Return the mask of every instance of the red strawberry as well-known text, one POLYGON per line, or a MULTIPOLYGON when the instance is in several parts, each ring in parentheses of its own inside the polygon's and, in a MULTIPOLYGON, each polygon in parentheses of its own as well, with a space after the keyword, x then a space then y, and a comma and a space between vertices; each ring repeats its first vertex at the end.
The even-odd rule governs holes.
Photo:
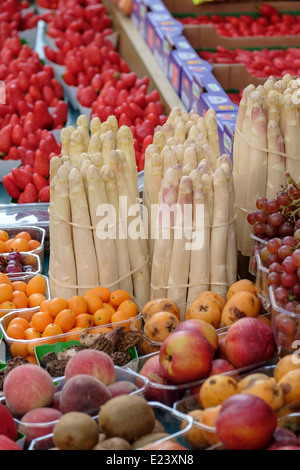
POLYGON ((8 154, 6 155, 7 159, 12 160, 18 160, 20 159, 19 150, 18 152, 19 147, 12 146, 9 150, 8 154))
POLYGON ((38 193, 38 198, 40 202, 42 202, 46 203, 50 201, 50 186, 48 183, 48 185, 43 187, 38 193))
POLYGON ((36 189, 33 183, 29 183, 24 190, 20 195, 18 199, 18 203, 20 204, 31 203, 36 203, 38 199, 38 194, 36 189))
POLYGON ((34 173, 33 176, 33 182, 38 192, 43 188, 49 184, 47 179, 39 174, 38 173, 34 173))
POLYGON ((48 156, 53 152, 57 154, 59 154, 61 150, 60 146, 56 141, 55 137, 52 133, 48 133, 46 137, 42 139, 41 139, 40 143, 39 148, 44 155, 48 156))
POLYGON ((68 103, 62 100, 60 100, 55 108, 55 109, 52 115, 53 119, 53 128, 55 129, 65 125, 67 120, 68 114, 68 103))
POLYGON ((35 157, 34 169, 34 173, 37 173, 46 178, 49 176, 49 165, 48 156, 43 153, 39 148, 36 152, 35 157))
POLYGON ((0 153, 3 155, 5 155, 9 150, 12 144, 12 139, 11 141, 13 126, 10 124, 8 124, 0 130, 0 153))
POLYGON ((21 193, 20 189, 17 186, 14 179, 13 175, 10 173, 4 176, 3 175, 2 183, 8 195, 13 199, 18 199, 21 193))
POLYGON ((53 120, 51 114, 49 113, 47 104, 43 101, 39 100, 34 103, 34 114, 36 118, 39 123, 41 128, 50 129, 51 129, 53 124, 53 120))
POLYGON ((16 185, 22 190, 23 189, 24 190, 27 185, 28 184, 32 182, 32 176, 30 173, 23 169, 19 168, 13 168, 11 171, 12 174, 15 180, 16 185))
POLYGON ((12 136, 11 134, 12 141, 14 145, 19 146, 24 136, 24 132, 22 126, 21 127, 18 123, 17 125, 15 125, 12 131, 12 136))

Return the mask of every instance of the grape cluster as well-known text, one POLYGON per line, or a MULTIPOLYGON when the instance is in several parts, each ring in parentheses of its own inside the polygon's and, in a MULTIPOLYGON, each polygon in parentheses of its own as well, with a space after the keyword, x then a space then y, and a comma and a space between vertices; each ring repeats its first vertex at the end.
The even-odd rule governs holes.
POLYGON ((29 265, 27 265, 24 259, 22 254, 17 252, 12 252, 7 255, 1 255, 0 258, 0 272, 7 274, 27 273, 34 272, 35 272, 35 270, 33 266, 29 265))

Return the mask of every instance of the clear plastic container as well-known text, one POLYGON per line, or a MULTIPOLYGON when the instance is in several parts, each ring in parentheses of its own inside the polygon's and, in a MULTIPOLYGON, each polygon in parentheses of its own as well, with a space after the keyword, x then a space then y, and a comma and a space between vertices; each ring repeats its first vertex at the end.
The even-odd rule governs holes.
MULTIPOLYGON (((34 275, 41 274, 42 272, 42 264, 39 256, 35 254, 28 252, 22 252, 20 253, 24 261, 25 265, 30 266, 33 268, 31 272, 25 272, 7 273, 7 276, 12 280, 23 280, 19 278, 21 278, 25 277, 28 275, 34 275)), ((5 253, 0 255, 5 258, 6 261, 7 259, 8 253, 5 253)))
MULTIPOLYGON (((35 450, 46 450, 53 446, 53 442, 52 435, 48 437, 44 437, 53 432, 53 426, 57 423, 57 419, 53 421, 48 422, 36 423, 24 423, 19 419, 14 418, 18 428, 25 436, 25 447, 28 448, 31 443, 31 437, 27 436, 32 436, 36 433, 38 433, 39 437, 44 436, 38 442, 35 446, 35 450)), ((127 381, 131 383, 135 383, 136 378, 136 374, 132 371, 126 370, 120 367, 115 366, 116 376, 116 382, 127 381)), ((65 378, 61 377, 59 378, 53 379, 55 386, 55 391, 58 392, 62 389, 65 383, 65 378)), ((130 395, 137 395, 135 394, 143 395, 147 383, 147 379, 143 380, 145 381, 140 382, 139 387, 136 391, 130 393, 130 395)), ((89 412, 92 416, 99 411, 97 410, 92 410, 89 412)))
MULTIPOLYGON (((108 328, 114 328, 118 326, 123 326, 128 330, 132 329, 132 324, 133 320, 131 319, 104 325, 87 328, 73 332, 67 332, 59 335, 46 337, 30 340, 18 339, 14 339, 7 336, 6 331, 9 323, 13 318, 18 317, 24 318, 30 323, 32 316, 36 313, 37 309, 24 309, 19 311, 13 311, 5 315, 0 321, 0 330, 11 354, 13 356, 13 351, 18 349, 18 345, 20 350, 26 347, 32 354, 36 354, 34 348, 37 346, 49 344, 53 344, 61 342, 76 341, 80 340, 80 335, 84 333, 93 334, 99 333, 102 328, 104 331, 108 328)), ((134 321, 136 326, 139 319, 135 318, 134 321)))
MULTIPOLYGON (((11 309, 0 309, 0 328, 4 336, 4 332, 5 326, 3 325, 8 325, 9 321, 16 317, 31 318, 33 314, 39 311, 39 307, 31 307, 33 308, 11 309), (7 316, 8 315, 7 319, 3 319, 7 316)), ((19 275, 18 276, 10 275, 9 278, 13 281, 23 281, 27 284, 34 276, 35 278, 36 273, 27 274, 19 275)), ((45 278, 47 285, 45 296, 47 300, 50 299, 50 294, 49 281, 47 276, 42 276, 45 278)), ((6 334, 5 336, 9 339, 6 334)))
POLYGON ((275 290, 274 286, 269 286, 269 292, 271 308, 271 326, 279 352, 279 356, 283 356, 295 352, 299 347, 298 341, 300 340, 300 314, 294 313, 287 310, 282 307, 275 297, 275 290))
POLYGON ((256 277, 256 289, 257 295, 261 302, 263 307, 266 311, 270 311, 270 301, 268 285, 268 281, 269 269, 263 265, 260 252, 258 250, 255 254, 257 268, 256 277))
POLYGON ((5 230, 8 234, 9 238, 13 238, 21 232, 25 231, 29 233, 32 239, 38 241, 40 244, 40 246, 34 250, 28 252, 28 254, 33 254, 39 256, 41 263, 43 263, 44 257, 44 248, 46 232, 43 228, 35 226, 24 226, 18 225, 14 227, 1 225, 1 230, 5 230))
MULTIPOLYGON (((231 376, 238 382, 243 378, 250 374, 257 373, 261 373, 266 375, 270 377, 274 377, 275 364, 270 362, 258 365, 254 365, 244 368, 222 374, 222 375, 231 376)), ((174 404, 174 409, 182 413, 187 415, 191 412, 195 410, 202 410, 203 408, 193 395, 189 395, 180 400, 174 404)), ((211 446, 214 439, 214 435, 216 434, 216 428, 212 426, 208 426, 198 421, 193 420, 193 425, 197 428, 201 429, 211 435, 210 444, 211 446)), ((213 443, 217 445, 217 442, 213 443)))
POLYGON ((49 203, 21 204, 11 204, 0 204, 0 219, 3 226, 20 229, 20 226, 25 227, 32 226, 41 228, 45 230, 44 249, 45 254, 49 254, 50 241, 49 240, 49 203))
POLYGON ((249 272, 254 276, 256 276, 257 272, 257 263, 256 256, 255 256, 257 251, 261 251, 261 249, 265 247, 267 243, 267 241, 256 236, 255 236, 253 232, 251 232, 250 237, 252 240, 252 245, 250 254, 249 267, 249 272))
MULTIPOLYGON (((183 415, 175 410, 160 403, 156 402, 148 402, 152 409, 154 413, 155 417, 163 426, 166 432, 170 435, 162 439, 156 441, 156 444, 163 442, 170 439, 179 440, 181 437, 183 435, 191 429, 192 425, 192 419, 189 417, 183 415)), ((53 445, 53 434, 49 434, 42 437, 33 440, 29 446, 28 450, 49 450, 53 445)), ((94 416, 94 419, 97 420, 98 416, 94 416)))

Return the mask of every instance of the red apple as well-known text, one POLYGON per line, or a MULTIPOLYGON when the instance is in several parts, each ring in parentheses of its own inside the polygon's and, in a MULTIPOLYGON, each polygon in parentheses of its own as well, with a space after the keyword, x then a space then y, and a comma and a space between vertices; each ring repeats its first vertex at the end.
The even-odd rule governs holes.
POLYGON ((207 378, 210 373, 214 354, 214 350, 209 342, 203 335, 191 330, 182 330, 171 333, 162 343, 159 354, 159 361, 167 378, 173 382, 179 384, 188 383, 207 378))
POLYGON ((266 449, 267 450, 276 450, 281 447, 286 446, 294 446, 298 447, 299 443, 298 437, 291 431, 287 429, 278 427, 275 431, 274 433, 271 441, 266 449))
MULTIPOLYGON (((163 369, 160 364, 159 359, 159 354, 155 354, 147 359, 140 371, 139 374, 147 378, 149 382, 144 393, 145 398, 149 401, 157 401, 169 406, 172 406, 174 403, 182 398, 185 392, 184 389, 180 389, 173 384, 166 376, 163 369)), ((142 381, 139 385, 138 379, 136 382, 139 387, 143 385, 142 381)))
POLYGON ((267 324, 256 318, 245 317, 239 320, 229 327, 226 337, 225 345, 227 358, 229 362, 233 364, 236 368, 240 368, 270 360, 274 356, 276 349, 276 343, 271 329, 267 324))
POLYGON ((192 330, 201 334, 206 337, 206 338, 210 343, 214 350, 215 351, 217 351, 218 345, 218 336, 215 328, 210 324, 202 320, 198 319, 189 319, 182 322, 176 327, 175 331, 186 330, 192 330))
POLYGON ((222 405, 217 419, 216 426, 217 435, 225 447, 229 450, 261 450, 265 448, 271 440, 277 425, 277 419, 276 414, 267 402, 256 396, 248 394, 237 394, 227 399, 222 405))
POLYGON ((214 359, 212 362, 212 367, 211 371, 210 376, 218 374, 220 374, 228 372, 235 370, 235 369, 232 364, 230 364, 227 360, 221 359, 214 359))

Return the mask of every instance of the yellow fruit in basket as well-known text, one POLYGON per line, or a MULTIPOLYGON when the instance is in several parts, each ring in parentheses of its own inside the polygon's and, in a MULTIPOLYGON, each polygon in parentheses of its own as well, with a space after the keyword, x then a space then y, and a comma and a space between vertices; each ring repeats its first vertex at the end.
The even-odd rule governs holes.
POLYGON ((30 252, 38 249, 39 247, 40 249, 41 243, 39 241, 35 240, 30 240, 28 243, 28 248, 30 252))
POLYGON ((23 327, 17 324, 15 324, 8 326, 8 328, 6 329, 6 333, 9 338, 18 339, 25 339, 25 332, 23 327))
POLYGON ((25 239, 28 243, 32 238, 29 232, 25 231, 22 231, 15 235, 15 239, 19 239, 20 238, 25 239))
POLYGON ((12 281, 11 286, 12 284, 13 291, 20 291, 24 293, 26 293, 27 284, 23 281, 12 281))
POLYGON ((113 306, 117 307, 125 300, 131 300, 131 298, 130 294, 126 291, 122 289, 118 289, 112 292, 111 293, 110 298, 110 302, 111 302, 113 306))
POLYGON ((274 410, 278 410, 284 406, 284 398, 282 390, 279 386, 274 380, 270 380, 268 377, 263 379, 257 380, 251 383, 251 380, 248 384, 242 391, 241 393, 245 394, 249 394, 257 396, 261 398, 269 404, 274 410))
POLYGON ((103 303, 101 299, 98 295, 91 293, 84 295, 84 298, 87 304, 87 312, 81 312, 83 313, 94 314, 95 312, 103 307, 103 303))
POLYGON ((5 301, 0 304, 0 310, 13 310, 17 308, 15 304, 10 301, 5 301))
POLYGON ((294 360, 293 354, 289 354, 291 355, 287 355, 280 359, 278 363, 276 364, 274 372, 274 377, 277 382, 281 379, 284 375, 292 370, 295 370, 300 369, 300 363, 296 363, 298 362, 294 360))
POLYGON ((263 380, 272 380, 274 383, 274 379, 263 373, 251 373, 253 374, 249 374, 242 378, 238 383, 238 388, 239 392, 241 392, 247 387, 253 385, 256 381, 263 380))
POLYGON ((56 336, 62 334, 63 334, 63 332, 61 328, 53 323, 46 325, 45 329, 42 334, 42 337, 47 337, 56 336))
POLYGON ((12 282, 9 278, 5 273, 0 273, 0 285, 4 284, 8 284, 8 285, 12 286, 12 282))
POLYGON ((30 295, 28 299, 28 307, 31 308, 39 307, 40 306, 42 302, 46 300, 46 298, 43 294, 39 293, 35 293, 31 295, 30 295))
POLYGON ((36 314, 35 312, 31 319, 31 327, 35 330, 40 333, 43 333, 47 325, 53 322, 53 318, 46 312, 37 312, 36 314))
MULTIPOLYGON (((205 449, 208 445, 204 432, 197 424, 193 424, 188 432, 184 433, 183 437, 188 446, 194 449, 205 449)), ((191 417, 192 417, 194 422, 198 422, 202 423, 203 411, 204 410, 196 409, 186 413, 191 417)), ((186 427, 187 423, 184 419, 181 425, 182 431, 186 427)))
POLYGON ((0 230, 0 240, 4 242, 8 241, 9 237, 9 234, 4 230, 0 230))
MULTIPOLYGON (((207 408, 203 410, 202 419, 202 423, 207 426, 208 426, 213 429, 212 430, 216 428, 216 424, 219 413, 222 405, 217 405, 219 406, 215 406, 207 408)), ((216 444, 220 442, 220 440, 215 432, 205 431, 204 430, 204 435, 207 441, 211 446, 216 444)))
POLYGON ((88 307, 87 302, 84 297, 79 295, 74 295, 76 296, 72 296, 68 301, 68 306, 67 308, 73 311, 75 314, 76 315, 83 313, 87 313, 88 311, 88 307))
POLYGON ((119 306, 117 310, 120 311, 124 312, 131 316, 132 317, 136 316, 138 312, 137 306, 135 302, 131 300, 124 300, 119 306))
POLYGON ((29 298, 32 294, 39 293, 45 295, 47 288, 47 284, 46 280, 43 275, 39 274, 30 279, 30 280, 27 285, 26 292, 26 293, 29 298))
POLYGON ((180 323, 180 322, 176 315, 165 311, 161 311, 163 312, 158 312, 154 314, 145 322, 144 331, 146 337, 151 341, 162 343, 166 338, 166 337, 170 335, 180 323))
POLYGON ((19 356, 23 358, 29 357, 28 356, 28 348, 27 343, 16 342, 12 342, 10 346, 10 352, 13 357, 15 357, 19 356))
POLYGON ((285 405, 296 403, 300 401, 300 369, 296 370, 292 370, 287 373, 279 380, 278 384, 281 389, 283 393, 285 405))
POLYGON ((238 393, 238 385, 237 381, 233 378, 229 376, 223 375, 215 375, 205 380, 200 389, 200 400, 204 408, 207 408, 220 405, 229 397, 238 393))
POLYGON ((27 308, 28 306, 28 298, 26 294, 24 292, 20 291, 13 291, 11 299, 11 302, 15 304, 16 308, 19 309, 27 308))
POLYGON ((65 333, 74 328, 76 320, 76 316, 75 314, 70 308, 62 310, 55 318, 53 322, 61 328, 61 330, 65 333))
POLYGON ((68 308, 68 301, 65 299, 61 297, 57 297, 52 299, 44 301, 42 306, 41 304, 41 310, 47 311, 53 318, 55 318, 57 314, 63 310, 68 308))
POLYGON ((221 313, 220 309, 218 305, 215 301, 211 300, 203 300, 199 298, 193 302, 188 309, 186 316, 186 320, 191 319, 199 319, 205 321, 210 324, 216 328, 218 328, 220 324, 221 313))
POLYGON ((230 286, 227 293, 226 298, 228 300, 235 294, 239 292, 245 291, 250 292, 255 295, 256 295, 256 288, 255 284, 251 281, 247 279, 240 279, 230 286))
POLYGON ((180 319, 180 311, 178 307, 175 302, 169 299, 165 298, 158 298, 160 299, 155 299, 151 300, 145 304, 142 311, 144 320, 146 321, 154 314, 158 312, 165 311, 169 312, 175 315, 180 319))
POLYGON ((202 292, 197 296, 195 300, 208 301, 212 301, 216 303, 221 311, 222 311, 226 302, 226 300, 221 295, 216 293, 212 291, 206 291, 202 292))
POLYGON ((4 242, 0 240, 0 253, 5 253, 6 251, 6 246, 5 242, 4 242))
POLYGON ((11 301, 13 290, 10 284, 0 284, 0 304, 6 301, 11 301))
POLYGON ((105 325, 111 323, 112 312, 109 309, 105 308, 99 308, 93 315, 94 325, 99 326, 101 325, 105 325))
POLYGON ((10 246, 11 251, 18 252, 29 252, 28 241, 23 238, 15 238, 12 242, 10 246))
POLYGON ((230 326, 238 320, 245 317, 257 317, 259 313, 261 308, 261 304, 259 299, 253 293, 246 291, 241 291, 231 296, 229 300, 226 303, 222 311, 221 318, 221 326, 230 326))

